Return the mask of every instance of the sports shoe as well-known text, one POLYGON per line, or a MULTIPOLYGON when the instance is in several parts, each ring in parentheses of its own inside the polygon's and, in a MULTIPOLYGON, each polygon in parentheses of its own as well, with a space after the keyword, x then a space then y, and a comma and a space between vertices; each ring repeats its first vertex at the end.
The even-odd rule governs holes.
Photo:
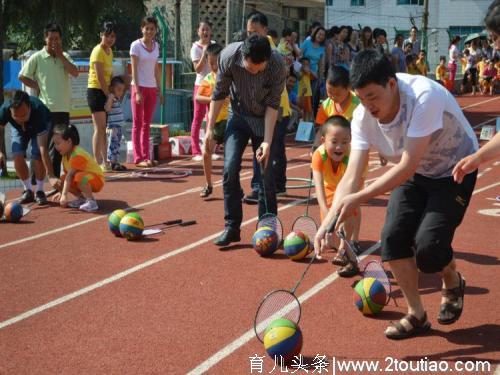
POLYGON ((106 163, 101 164, 100 167, 103 173, 104 172, 110 172, 112 171, 111 164, 106 162, 106 163))
POLYGON ((213 161, 216 161, 221 159, 220 155, 219 155, 215 153, 211 155, 211 157, 213 161))
POLYGON ((97 202, 93 199, 87 199, 85 203, 80 206, 79 209, 86 212, 93 212, 97 211, 99 207, 98 208, 97 202))
POLYGON ((73 200, 68 203, 68 207, 73 208, 81 208, 79 207, 86 203, 86 199, 83 197, 78 197, 77 199, 73 200))
POLYGON ((203 160, 203 156, 201 155, 195 155, 192 159, 193 161, 197 161, 198 162, 203 160))
POLYGON ((40 190, 35 193, 35 200, 38 205, 46 205, 48 202, 44 191, 43 191, 40 190))
POLYGON ((24 190, 19 201, 20 204, 25 204, 30 203, 34 201, 34 194, 32 190, 24 190))
POLYGON ((244 197, 243 201, 247 204, 257 204, 258 202, 258 192, 256 191, 252 191, 252 192, 244 197))

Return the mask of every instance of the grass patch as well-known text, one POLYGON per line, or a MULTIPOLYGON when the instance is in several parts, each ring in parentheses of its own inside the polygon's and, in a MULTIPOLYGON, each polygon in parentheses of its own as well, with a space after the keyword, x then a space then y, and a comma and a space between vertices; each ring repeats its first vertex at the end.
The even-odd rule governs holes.
POLYGON ((18 179, 18 178, 15 172, 11 171, 10 170, 7 174, 7 176, 4 176, 0 177, 0 180, 14 180, 18 179))

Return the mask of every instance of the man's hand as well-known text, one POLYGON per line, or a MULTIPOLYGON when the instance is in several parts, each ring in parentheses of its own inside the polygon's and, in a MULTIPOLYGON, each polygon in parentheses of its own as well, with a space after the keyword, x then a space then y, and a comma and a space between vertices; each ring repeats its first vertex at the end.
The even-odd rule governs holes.
POLYGON ((60 43, 54 43, 52 46, 52 48, 56 57, 59 58, 60 58, 64 57, 63 53, 62 44, 60 43))
POLYGON ((267 162, 269 158, 270 151, 270 147, 269 143, 265 142, 262 142, 256 153, 256 158, 258 162, 264 165, 264 167, 267 166, 267 162))

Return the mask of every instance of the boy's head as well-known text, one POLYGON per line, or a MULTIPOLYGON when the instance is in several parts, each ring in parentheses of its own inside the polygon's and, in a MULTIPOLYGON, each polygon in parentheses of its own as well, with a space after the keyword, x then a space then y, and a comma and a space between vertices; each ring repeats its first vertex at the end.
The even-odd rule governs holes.
POLYGON ((282 38, 283 38, 289 42, 291 42, 293 40, 292 33, 293 35, 293 30, 290 28, 284 28, 282 32, 282 38))
POLYGON ((119 99, 123 98, 124 94, 126 90, 126 85, 124 79, 120 76, 117 76, 113 77, 110 83, 110 92, 112 92, 114 96, 118 98, 119 99))
POLYGON ((465 56, 469 56, 470 54, 470 52, 468 48, 464 50, 464 54, 465 56))
POLYGON ((351 137, 350 122, 342 116, 335 115, 328 118, 321 128, 321 140, 329 157, 336 162, 340 162, 349 151, 351 137))
POLYGON ((310 59, 306 57, 302 57, 302 59, 301 57, 299 61, 301 64, 303 69, 304 68, 309 68, 310 66, 310 59))
POLYGON ((397 34, 395 37, 395 45, 396 45, 401 48, 403 46, 404 38, 402 34, 397 34))
POLYGON ((446 63, 446 56, 440 56, 439 62, 439 66, 440 65, 444 66, 446 63))
POLYGON ((53 139, 54 145, 57 151, 62 155, 67 155, 72 151, 73 147, 79 145, 80 141, 79 133, 77 129, 74 125, 70 124, 69 125, 63 124, 56 124, 53 129, 53 139))
POLYGON ((286 82, 286 86, 287 92, 291 92, 295 86, 297 81, 297 78, 294 72, 290 72, 290 73, 287 78, 286 82))
POLYGON ((425 60, 426 54, 427 53, 423 50, 420 50, 418 56, 418 58, 422 60, 422 59, 425 60))
POLYGON ((333 66, 329 71, 327 76, 326 85, 326 90, 328 97, 338 103, 342 103, 348 98, 350 93, 350 89, 349 72, 344 68, 340 66, 333 66))
POLYGON ((391 62, 386 55, 374 50, 364 50, 354 57, 350 75, 351 86, 355 91, 364 107, 376 118, 384 122, 396 114, 399 109, 397 105, 398 99, 398 87, 397 78, 391 62))
POLYGON ((206 51, 208 58, 208 62, 212 72, 217 72, 218 68, 218 58, 223 48, 222 46, 216 43, 214 43, 207 46, 206 51))
POLYGON ((272 53, 271 47, 267 37, 254 34, 256 35, 252 35, 245 40, 241 50, 244 60, 244 64, 245 68, 249 73, 253 74, 257 74, 265 69, 270 58, 272 53))
POLYGON ((407 56, 406 54, 405 61, 407 66, 413 66, 415 62, 415 58, 413 54, 408 54, 407 56))

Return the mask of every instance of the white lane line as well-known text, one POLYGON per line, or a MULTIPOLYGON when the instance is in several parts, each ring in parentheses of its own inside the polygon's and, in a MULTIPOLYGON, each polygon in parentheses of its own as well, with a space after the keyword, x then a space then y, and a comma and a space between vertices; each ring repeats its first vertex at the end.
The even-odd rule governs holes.
MULTIPOLYGON (((206 360, 189 372, 188 375, 196 375, 205 373, 214 366, 240 348, 255 337, 255 333, 253 327, 238 338, 214 354, 206 360)), ((328 276, 298 297, 299 301, 303 303, 334 282, 338 277, 338 273, 336 272, 328 276)), ((380 243, 378 242, 363 253, 362 259, 374 252, 380 247, 380 243)))
POLYGON ((500 185, 500 182, 496 182, 496 183, 489 185, 479 189, 476 189, 472 194, 472 195, 476 195, 476 194, 480 193, 489 189, 500 185))
MULTIPOLYGON (((195 242, 159 256, 137 265, 112 276, 81 289, 34 308, 0 323, 0 330, 6 327, 19 322, 44 311, 57 306, 95 290, 153 265, 167 259, 194 249, 218 237, 223 232, 221 231, 205 237, 195 242)), ((304 198, 292 202, 279 208, 279 212, 306 202, 309 198, 304 198)), ((258 217, 256 216, 242 223, 242 227, 257 221, 258 217)))
MULTIPOLYGON (((108 213, 104 215, 100 215, 86 220, 81 221, 62 227, 17 240, 5 243, 0 245, 0 250, 5 248, 23 243, 61 232, 108 217, 108 213)), ((138 208, 141 208, 179 197, 185 195, 193 193, 197 193, 201 191, 203 187, 195 187, 173 195, 167 195, 150 201, 127 208, 126 211, 131 211, 138 208)), ((304 163, 287 168, 287 171, 310 165, 308 163, 304 163)), ((240 181, 248 180, 252 177, 250 176, 244 178, 240 178, 240 181)), ((214 184, 214 188, 222 185, 222 180, 219 184, 214 184)))
POLYGON ((498 97, 497 97, 483 101, 466 106, 461 108, 463 110, 477 106, 496 100, 500 98, 500 96, 498 97))

